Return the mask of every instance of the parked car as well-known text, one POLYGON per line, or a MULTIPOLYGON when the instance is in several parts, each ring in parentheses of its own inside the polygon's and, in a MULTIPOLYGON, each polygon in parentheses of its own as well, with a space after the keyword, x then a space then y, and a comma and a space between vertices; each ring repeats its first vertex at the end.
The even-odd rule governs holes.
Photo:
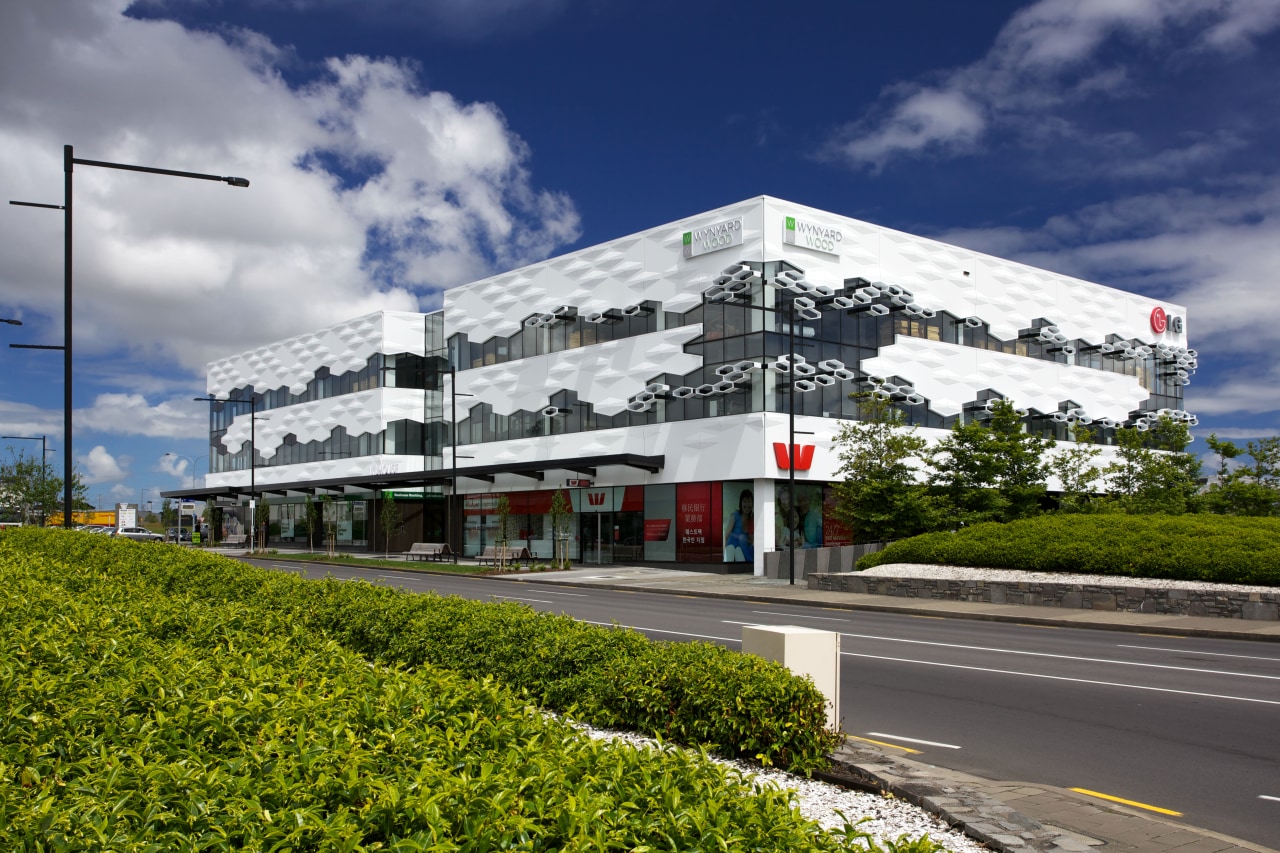
POLYGON ((173 541, 188 542, 192 542, 192 530, 188 527, 179 528, 173 527, 169 527, 166 531, 166 541, 175 542, 173 541))
POLYGON ((166 537, 142 527, 124 527, 117 530, 114 535, 139 541, 150 542, 163 542, 166 537))

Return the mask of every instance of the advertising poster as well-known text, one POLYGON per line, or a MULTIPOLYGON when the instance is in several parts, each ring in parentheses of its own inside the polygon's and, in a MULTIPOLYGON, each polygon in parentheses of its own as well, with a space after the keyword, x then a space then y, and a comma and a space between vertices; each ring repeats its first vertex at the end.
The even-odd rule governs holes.
POLYGON ((748 481, 724 482, 722 503, 723 511, 722 531, 723 551, 723 561, 727 563, 750 563, 754 561, 755 543, 755 497, 748 481))
POLYGON ((663 561, 674 561, 676 557, 676 538, 674 521, 676 509, 676 487, 672 484, 646 486, 644 492, 644 556, 646 560, 663 561))
POLYGON ((834 509, 837 498, 835 489, 827 485, 823 491, 823 525, 824 545, 828 547, 854 544, 851 531, 837 519, 834 509))
POLYGON ((721 490, 718 483, 714 488, 712 483, 676 484, 676 505, 677 562, 723 562, 722 537, 720 523, 721 490))
POLYGON ((778 550, 790 549, 793 539, 795 549, 824 547, 823 508, 823 484, 796 483, 794 501, 787 481, 776 484, 775 543, 778 550))

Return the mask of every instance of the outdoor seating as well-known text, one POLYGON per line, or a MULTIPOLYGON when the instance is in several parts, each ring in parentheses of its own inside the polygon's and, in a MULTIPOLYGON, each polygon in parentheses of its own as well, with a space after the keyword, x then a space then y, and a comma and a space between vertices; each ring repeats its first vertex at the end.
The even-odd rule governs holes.
POLYGON ((224 537, 222 544, 226 546, 233 547, 245 546, 247 538, 246 534, 233 534, 224 537))
POLYGON ((500 561, 506 564, 514 565, 521 562, 527 565, 533 560, 532 555, 527 546, 509 546, 504 549, 496 545, 485 546, 481 554, 477 558, 477 562, 482 565, 489 564, 498 566, 500 561))
POLYGON ((424 560, 443 561, 447 559, 456 562, 456 555, 447 543, 425 543, 420 542, 412 544, 408 551, 402 552, 405 560, 424 560))

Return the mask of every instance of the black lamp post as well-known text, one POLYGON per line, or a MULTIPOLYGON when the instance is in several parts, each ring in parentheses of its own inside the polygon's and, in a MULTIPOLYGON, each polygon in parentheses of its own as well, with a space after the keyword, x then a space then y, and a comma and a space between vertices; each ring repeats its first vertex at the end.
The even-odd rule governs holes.
POLYGON ((6 318, 0 318, 0 323, 3 323, 16 326, 20 326, 24 324, 21 320, 6 318))
MULTIPOLYGON (((60 205, 15 201, 9 201, 13 205, 64 210, 64 344, 61 348, 64 353, 64 434, 65 471, 64 488, 64 526, 69 528, 72 524, 73 462, 72 444, 73 284, 73 172, 75 164, 81 165, 221 182, 236 187, 248 188, 250 182, 244 178, 223 176, 75 158, 72 145, 64 145, 64 203, 60 205)), ((40 347, 54 349, 60 347, 40 347)))
POLYGON ((251 395, 249 399, 230 398, 224 399, 211 396, 192 398, 196 401, 200 401, 240 404, 249 404, 251 408, 251 432, 249 458, 250 466, 250 553, 255 552, 256 532, 256 448, 256 399, 251 395))
MULTIPOLYGON (((41 515, 41 521, 42 527, 47 516, 47 510, 43 500, 43 486, 47 479, 46 459, 48 451, 46 447, 46 436, 42 434, 41 436, 0 436, 0 439, 9 440, 25 440, 40 441, 42 446, 42 454, 40 460, 42 492, 41 515)), ((4 321, 20 325, 20 321, 4 321)))

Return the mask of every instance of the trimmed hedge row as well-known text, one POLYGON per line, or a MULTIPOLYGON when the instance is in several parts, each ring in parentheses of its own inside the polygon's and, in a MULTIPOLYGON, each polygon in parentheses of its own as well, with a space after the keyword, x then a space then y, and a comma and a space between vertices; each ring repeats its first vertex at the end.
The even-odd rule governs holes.
POLYGON ((211 602, 248 602, 323 633, 349 649, 374 660, 394 665, 442 667, 472 678, 492 677, 511 689, 524 692, 540 706, 596 726, 620 728, 804 773, 825 767, 837 738, 825 729, 824 698, 811 681, 794 676, 781 665, 705 643, 654 642, 636 632, 590 625, 562 616, 537 612, 519 603, 481 603, 454 597, 413 594, 357 582, 308 581, 287 573, 268 571, 190 549, 158 548, 108 538, 22 528, 0 536, 0 556, 9 549, 41 553, 68 563, 89 563, 120 577, 132 577, 146 587, 211 602))
MULTIPOLYGON (((413 672, 371 663, 307 627, 284 609, 242 601, 212 601, 195 590, 170 595, 146 584, 164 561, 183 562, 177 549, 127 544, 90 548, 98 563, 68 562, 37 551, 64 550, 74 534, 34 537, 3 535, 0 544, 0 689, 7 699, 0 708, 0 849, 40 851, 330 850, 479 851, 735 850, 879 850, 864 834, 848 826, 843 837, 823 832, 790 808, 790 792, 757 787, 693 754, 593 741, 497 686, 426 666, 413 672), (144 573, 125 570, 130 558, 150 565, 144 573)), ((897 850, 933 851, 928 840, 895 844, 897 850)), ((253 586, 244 574, 222 591, 253 586)))
POLYGON ((1211 515, 1145 516, 1115 515, 1047 515, 1005 524, 983 523, 951 533, 932 533, 900 541, 858 560, 857 569, 892 563, 922 563, 1053 572, 1065 572, 1280 586, 1280 519, 1232 517, 1211 515))

